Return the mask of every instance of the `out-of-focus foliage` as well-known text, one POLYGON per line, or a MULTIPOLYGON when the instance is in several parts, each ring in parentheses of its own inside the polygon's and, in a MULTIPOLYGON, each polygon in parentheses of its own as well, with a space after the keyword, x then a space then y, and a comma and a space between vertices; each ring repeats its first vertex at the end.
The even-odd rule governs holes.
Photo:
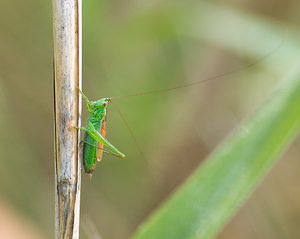
POLYGON ((245 122, 216 149, 212 153, 205 161, 189 178, 165 204, 153 213, 149 220, 142 224, 133 238, 138 239, 166 238, 181 239, 208 239, 215 238, 236 212, 240 206, 251 193, 258 183, 262 181, 266 174, 282 154, 290 145, 292 140, 299 134, 300 126, 300 70, 298 66, 292 72, 289 80, 278 86, 272 94, 253 116, 245 122))
MULTIPOLYGON (((90 99, 123 95, 170 87, 241 68, 273 51, 272 55, 252 68, 224 78, 194 87, 154 95, 120 99, 115 102, 127 119, 142 146, 146 159, 142 157, 120 118, 111 106, 108 113, 107 138, 128 157, 124 161, 105 155, 103 162, 97 166, 91 182, 83 174, 81 216, 81 238, 89 238, 92 233, 101 234, 104 239, 128 238, 145 217, 183 181, 232 129, 236 128, 260 103, 276 83, 297 63, 300 49, 298 30, 300 4, 295 0, 284 1, 276 0, 246 1, 110 1, 88 0, 83 2, 83 89, 90 99), (289 30, 289 36, 285 35, 284 27, 278 21, 284 24, 289 30)), ((0 148, 2 154, 0 162, 0 202, 9 203, 20 215, 23 220, 28 220, 44 234, 44 238, 54 238, 54 202, 52 64, 52 34, 51 1, 29 1, 3 0, 0 9, 0 107, 1 111, 0 148)), ((284 156, 250 200, 220 235, 219 239, 234 238, 299 238, 300 232, 298 225, 300 220, 299 157, 297 142, 284 156)))

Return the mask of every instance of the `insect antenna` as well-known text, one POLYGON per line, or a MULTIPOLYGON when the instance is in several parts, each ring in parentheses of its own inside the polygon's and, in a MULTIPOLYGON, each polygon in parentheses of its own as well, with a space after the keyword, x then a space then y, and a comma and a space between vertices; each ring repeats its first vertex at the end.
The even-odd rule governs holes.
POLYGON ((277 46, 267 53, 246 66, 242 67, 222 73, 217 75, 200 80, 195 81, 190 83, 178 85, 173 87, 145 92, 133 94, 126 95, 122 96, 112 97, 109 99, 116 99, 132 97, 146 95, 156 93, 165 92, 188 87, 208 82, 209 81, 218 80, 226 76, 228 76, 236 74, 240 72, 248 69, 251 68, 269 57, 280 48, 288 35, 288 29, 283 23, 279 22, 279 24, 283 27, 284 31, 283 36, 277 46))
POLYGON ((110 101, 120 116, 129 132, 131 136, 138 148, 142 156, 145 158, 145 155, 136 137, 131 128, 126 120, 124 116, 121 112, 117 107, 114 102, 110 99, 110 101))
POLYGON ((150 162, 149 161, 145 155, 142 148, 137 139, 131 128, 126 120, 124 116, 115 104, 110 97, 110 101, 120 116, 129 132, 138 149, 139 150, 141 155, 143 159, 149 162, 149 166, 152 172, 155 174, 157 173, 159 169, 156 167, 150 162))

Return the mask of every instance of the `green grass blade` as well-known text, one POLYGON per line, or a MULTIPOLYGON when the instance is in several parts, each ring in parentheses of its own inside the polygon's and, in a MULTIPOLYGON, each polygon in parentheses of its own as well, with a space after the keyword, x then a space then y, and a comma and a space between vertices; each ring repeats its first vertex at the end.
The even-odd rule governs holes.
POLYGON ((296 71, 280 85, 264 104, 246 123, 242 125, 222 144, 216 149, 177 192, 141 226, 133 237, 135 239, 175 239, 214 238, 222 228, 231 218, 245 200, 274 164, 278 158, 289 145, 298 132, 300 125, 300 70, 296 71))

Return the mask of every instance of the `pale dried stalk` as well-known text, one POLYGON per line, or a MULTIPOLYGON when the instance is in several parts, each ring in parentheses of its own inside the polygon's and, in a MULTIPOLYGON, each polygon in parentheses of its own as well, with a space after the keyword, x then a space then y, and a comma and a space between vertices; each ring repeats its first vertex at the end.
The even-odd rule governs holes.
POLYGON ((79 223, 80 201, 81 170, 78 147, 79 137, 78 131, 72 127, 80 125, 81 107, 81 100, 78 94, 77 88, 81 88, 81 0, 53 0, 53 24, 54 46, 54 88, 55 128, 55 235, 56 239, 75 239, 79 238, 79 223))

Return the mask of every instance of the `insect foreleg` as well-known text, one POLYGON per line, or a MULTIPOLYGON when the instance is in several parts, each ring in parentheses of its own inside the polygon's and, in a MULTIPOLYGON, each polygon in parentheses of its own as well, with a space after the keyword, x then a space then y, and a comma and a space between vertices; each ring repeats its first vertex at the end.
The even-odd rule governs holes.
POLYGON ((86 102, 89 103, 90 102, 87 97, 88 96, 84 96, 86 95, 78 88, 79 93, 80 93, 86 102))
POLYGON ((86 97, 85 94, 78 88, 79 93, 81 94, 83 98, 86 102, 89 112, 93 111, 92 110, 92 107, 90 102, 88 98, 87 99, 87 95, 86 97))

